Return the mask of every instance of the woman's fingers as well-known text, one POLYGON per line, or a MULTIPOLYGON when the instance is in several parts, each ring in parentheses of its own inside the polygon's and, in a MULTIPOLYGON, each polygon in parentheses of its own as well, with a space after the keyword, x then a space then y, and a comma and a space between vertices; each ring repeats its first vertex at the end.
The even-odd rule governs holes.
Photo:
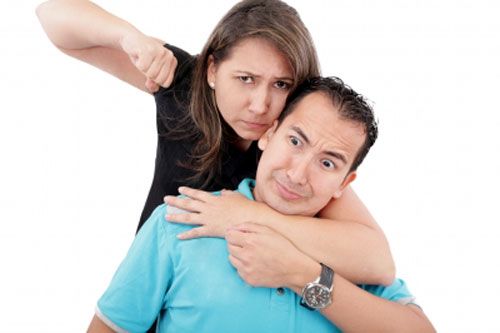
POLYGON ((229 260, 232 265, 238 270, 242 267, 243 267, 243 263, 237 258, 230 254, 228 257, 229 260))
POLYGON ((175 207, 190 212, 197 213, 201 211, 201 205, 204 203, 197 200, 194 200, 188 197, 181 198, 176 196, 171 196, 169 195, 164 197, 164 201, 167 205, 175 207))
POLYGON ((228 250, 229 253, 234 257, 242 261, 243 257, 243 253, 244 251, 242 247, 233 245, 232 244, 228 244, 227 246, 228 250))
POLYGON ((184 186, 178 188, 179 192, 180 193, 189 197, 203 202, 207 202, 217 197, 210 193, 202 190, 199 190, 184 186))
POLYGON ((173 55, 172 57, 169 64, 164 64, 158 77, 157 83, 166 88, 170 86, 174 78, 175 71, 177 66, 177 60, 173 55))
POLYGON ((201 226, 203 227, 194 228, 184 232, 177 235, 177 238, 182 240, 186 240, 204 237, 215 237, 217 236, 211 234, 209 229, 205 227, 201 226))
POLYGON ((145 84, 146 89, 151 93, 154 93, 158 91, 159 89, 159 85, 151 79, 147 78, 145 84))
POLYGON ((146 79, 145 86, 151 92, 156 92, 160 85, 166 88, 169 87, 172 82, 177 65, 177 60, 172 51, 163 46, 164 42, 158 39, 144 35, 140 33, 126 35, 121 42, 122 49, 128 54, 132 62, 137 69, 145 75, 146 79))
POLYGON ((168 214, 164 217, 168 222, 184 224, 201 225, 202 225, 201 221, 199 221, 199 216, 197 215, 199 214, 186 212, 187 213, 174 214, 176 213, 166 213, 168 214))

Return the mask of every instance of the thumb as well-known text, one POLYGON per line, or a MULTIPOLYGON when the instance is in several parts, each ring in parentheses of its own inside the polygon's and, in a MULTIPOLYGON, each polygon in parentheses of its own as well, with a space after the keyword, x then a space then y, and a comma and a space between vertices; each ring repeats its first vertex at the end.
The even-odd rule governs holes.
POLYGON ((146 89, 150 92, 153 93, 157 92, 159 89, 159 85, 155 82, 149 78, 147 78, 145 84, 146 89))

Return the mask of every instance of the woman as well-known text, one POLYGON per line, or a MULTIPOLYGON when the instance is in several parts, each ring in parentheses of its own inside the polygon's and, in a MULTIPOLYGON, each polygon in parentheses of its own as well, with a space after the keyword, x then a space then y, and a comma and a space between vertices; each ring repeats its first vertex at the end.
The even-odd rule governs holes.
MULTIPOLYGON (((182 50, 145 35, 127 22, 106 12, 95 4, 85 1, 62 1, 52 0, 38 6, 37 13, 48 36, 61 51, 104 70, 138 88, 154 94, 157 106, 158 145, 154 180, 140 221, 139 228, 157 205, 161 204, 165 195, 176 195, 179 186, 185 185, 210 191, 222 188, 234 188, 244 177, 254 177, 257 158, 256 140, 266 131, 282 110, 289 92, 306 78, 315 76, 320 72, 316 54, 310 36, 295 10, 281 1, 248 0, 235 5, 216 26, 200 55, 193 57, 182 50)), ((225 216, 227 207, 234 208, 235 201, 251 210, 250 216, 264 218, 255 222, 269 223, 305 253, 333 268, 354 283, 379 284, 391 284, 394 274, 394 267, 389 248, 383 233, 352 189, 348 188, 341 199, 332 202, 322 211, 320 223, 309 223, 311 219, 284 216, 247 202, 236 196, 226 195, 214 209, 205 212, 225 216), (313 240, 303 235, 317 235, 313 240)), ((205 228, 206 234, 224 236, 220 226, 218 232, 205 228)), ((187 190, 196 200, 204 194, 187 190)), ((185 208, 194 202, 187 201, 176 205, 185 208)), ((235 218, 247 219, 237 211, 235 218)))

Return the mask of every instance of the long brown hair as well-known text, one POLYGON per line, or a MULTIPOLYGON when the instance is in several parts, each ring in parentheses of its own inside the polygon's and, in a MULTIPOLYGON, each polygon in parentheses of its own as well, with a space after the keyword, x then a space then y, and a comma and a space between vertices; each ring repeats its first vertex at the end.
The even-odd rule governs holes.
POLYGON ((306 79, 320 74, 319 64, 315 48, 311 37, 307 29, 301 20, 296 10, 281 0, 244 0, 233 6, 214 28, 197 60, 192 77, 189 111, 181 126, 185 126, 181 135, 179 126, 177 133, 185 138, 189 138, 195 142, 190 162, 183 164, 196 172, 194 178, 206 185, 221 172, 222 153, 226 145, 234 143, 239 139, 233 129, 221 118, 212 89, 208 86, 207 79, 208 57, 213 56, 215 64, 222 62, 230 55, 232 47, 244 39, 252 37, 263 38, 272 43, 288 60, 293 71, 294 87, 306 79))

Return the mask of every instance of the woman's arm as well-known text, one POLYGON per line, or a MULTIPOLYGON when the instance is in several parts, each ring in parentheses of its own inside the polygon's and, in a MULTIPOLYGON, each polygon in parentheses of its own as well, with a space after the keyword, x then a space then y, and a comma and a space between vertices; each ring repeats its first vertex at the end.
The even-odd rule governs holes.
MULTIPOLYGON (((313 281, 320 275, 321 269, 320 264, 299 250, 287 239, 271 228, 257 224, 247 223, 229 229, 227 233, 228 250, 230 254, 229 259, 244 281, 253 286, 280 287, 287 287, 299 295, 306 284, 313 281), (247 264, 253 261, 254 256, 261 258, 259 267, 247 264), (269 275, 270 271, 278 274, 269 275)), ((338 271, 335 271, 333 283, 332 303, 320 312, 343 331, 350 332, 435 332, 434 328, 421 309, 411 304, 405 305, 371 294, 343 278, 338 271)), ((394 286, 392 290, 386 289, 383 294, 388 298, 397 300, 404 294, 408 294, 407 290, 394 286)))
POLYGON ((132 85, 146 92, 153 92, 158 90, 159 86, 168 87, 172 81, 177 62, 171 51, 163 47, 163 42, 157 39, 145 35, 128 22, 113 15, 89 1, 70 1, 53 0, 42 3, 37 7, 36 12, 44 30, 49 38, 62 52, 95 66, 132 85))
MULTIPOLYGON (((248 222, 269 226, 290 240, 295 246, 318 262, 322 262, 333 268, 348 280, 356 284, 373 284, 388 285, 392 283, 395 273, 394 265, 388 243, 383 233, 352 189, 346 189, 344 193, 346 196, 336 201, 331 201, 321 213, 322 219, 299 216, 283 215, 264 204, 246 199, 244 196, 231 191, 224 191, 221 196, 215 196, 203 191, 182 187, 180 192, 190 198, 181 199, 173 196, 166 196, 165 201, 170 205, 192 212, 188 214, 175 214, 166 216, 168 221, 201 225, 180 236, 184 239, 209 236, 216 237, 224 237, 227 226, 248 222)), ((256 266, 261 258, 254 256, 255 261, 247 264, 256 266)))
POLYGON ((257 222, 269 225, 289 239, 303 251, 316 260, 324 263, 339 270, 344 277, 355 284, 372 284, 389 285, 393 282, 395 275, 395 267, 389 245, 383 232, 352 188, 347 187, 340 198, 333 200, 319 213, 321 220, 295 216, 287 216, 279 215, 265 222, 266 214, 257 222), (290 227, 290 223, 294 223, 294 227, 290 227))

